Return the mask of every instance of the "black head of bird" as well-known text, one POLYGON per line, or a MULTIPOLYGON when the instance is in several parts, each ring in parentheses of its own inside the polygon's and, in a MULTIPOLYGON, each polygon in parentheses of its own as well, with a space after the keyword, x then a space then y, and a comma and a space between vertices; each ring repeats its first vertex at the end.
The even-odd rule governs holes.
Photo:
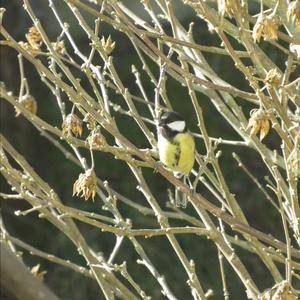
POLYGON ((160 115, 159 120, 159 126, 164 137, 169 139, 175 136, 176 134, 186 132, 186 123, 184 119, 179 113, 175 112, 171 111, 173 112, 165 112, 160 115))

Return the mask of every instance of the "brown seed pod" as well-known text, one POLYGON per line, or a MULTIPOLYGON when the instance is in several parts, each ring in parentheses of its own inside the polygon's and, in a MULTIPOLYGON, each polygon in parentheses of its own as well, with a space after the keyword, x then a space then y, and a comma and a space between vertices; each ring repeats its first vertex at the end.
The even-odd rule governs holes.
POLYGON ((100 129, 99 127, 98 127, 94 129, 87 138, 86 141, 86 145, 91 149, 98 149, 105 145, 106 144, 106 140, 104 136, 101 134, 100 129))
POLYGON ((288 20, 292 22, 298 31, 299 33, 300 31, 300 1, 298 0, 294 1, 291 1, 288 6, 287 15, 288 20))
POLYGON ((251 128, 250 134, 251 136, 256 135, 259 131, 260 139, 261 140, 263 140, 268 133, 270 129, 270 125, 269 120, 266 113, 261 109, 255 109, 251 111, 250 116, 249 122, 247 128, 251 128))
POLYGON ((31 47, 35 50, 39 50, 42 44, 42 38, 40 33, 36 27, 35 26, 31 26, 33 27, 30 27, 28 33, 25 35, 28 42, 31 47))
POLYGON ((73 197, 74 195, 78 196, 83 197, 87 200, 91 197, 93 201, 96 194, 97 179, 95 173, 93 170, 94 169, 90 169, 85 172, 86 173, 81 173, 78 178, 75 182, 73 186, 73 197))
POLYGON ((277 68, 272 68, 267 74, 265 79, 265 83, 269 86, 272 86, 277 87, 281 84, 281 80, 282 78, 281 74, 278 70, 277 68))
POLYGON ((224 16, 226 14, 227 14, 231 17, 232 17, 236 8, 237 2, 236 0, 218 0, 218 10, 220 14, 224 16))
MULTIPOLYGON (((30 95, 24 95, 19 102, 25 109, 34 114, 38 113, 37 112, 37 103, 34 97, 30 95)), ((16 107, 15 106, 16 117, 18 117, 22 112, 21 110, 16 107)))
POLYGON ((278 38, 278 31, 279 21, 277 17, 273 14, 271 14, 267 16, 263 14, 260 14, 255 25, 254 24, 252 36, 255 42, 259 42, 262 36, 263 36, 265 40, 277 40, 278 38))
POLYGON ((282 281, 271 288, 262 293, 260 297, 258 298, 261 300, 296 300, 297 298, 292 288, 288 282, 286 281, 282 281))
POLYGON ((75 114, 71 113, 72 114, 67 115, 64 120, 62 126, 63 135, 64 134, 71 135, 72 132, 75 136, 81 136, 82 134, 82 122, 75 114))
POLYGON ((64 41, 60 41, 58 42, 52 42, 51 44, 54 50, 55 51, 62 55, 64 55, 66 53, 66 49, 65 46, 64 41))
POLYGON ((92 114, 87 113, 84 118, 83 121, 85 122, 88 129, 91 130, 95 129, 96 125, 96 121, 95 120, 91 115, 92 114))

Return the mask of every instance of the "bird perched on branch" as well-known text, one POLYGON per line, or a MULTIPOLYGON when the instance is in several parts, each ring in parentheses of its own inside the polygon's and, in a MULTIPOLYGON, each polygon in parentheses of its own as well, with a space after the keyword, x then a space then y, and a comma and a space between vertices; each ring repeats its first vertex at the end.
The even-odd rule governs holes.
MULTIPOLYGON (((183 117, 178 113, 173 111, 171 112, 165 112, 160 115, 158 126, 158 146, 160 161, 168 168, 174 172, 177 177, 183 176, 185 182, 193 166, 195 158, 195 144, 194 139, 190 132, 187 129, 186 123, 183 117)), ((187 203, 186 198, 181 200, 175 196, 176 205, 179 206, 185 207, 187 203)))

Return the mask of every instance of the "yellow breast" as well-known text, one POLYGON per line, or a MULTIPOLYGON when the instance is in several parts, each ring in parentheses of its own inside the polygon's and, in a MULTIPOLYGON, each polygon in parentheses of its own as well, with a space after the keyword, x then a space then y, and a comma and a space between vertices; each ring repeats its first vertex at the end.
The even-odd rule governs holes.
POLYGON ((182 133, 176 135, 173 141, 169 141, 160 135, 158 143, 159 150, 160 160, 169 168, 173 171, 178 172, 184 174, 188 174, 191 170, 194 164, 195 156, 195 145, 194 138, 190 134, 186 133, 182 133))

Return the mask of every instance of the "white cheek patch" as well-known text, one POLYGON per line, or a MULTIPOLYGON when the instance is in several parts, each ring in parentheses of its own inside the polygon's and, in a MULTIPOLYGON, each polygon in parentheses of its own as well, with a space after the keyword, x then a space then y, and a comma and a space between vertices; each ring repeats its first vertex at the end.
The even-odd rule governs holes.
POLYGON ((171 129, 171 130, 179 132, 183 132, 185 128, 185 121, 175 121, 166 125, 171 129))

